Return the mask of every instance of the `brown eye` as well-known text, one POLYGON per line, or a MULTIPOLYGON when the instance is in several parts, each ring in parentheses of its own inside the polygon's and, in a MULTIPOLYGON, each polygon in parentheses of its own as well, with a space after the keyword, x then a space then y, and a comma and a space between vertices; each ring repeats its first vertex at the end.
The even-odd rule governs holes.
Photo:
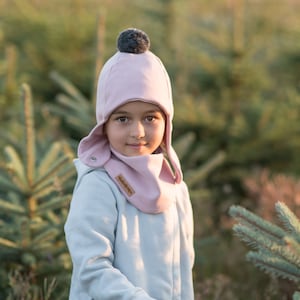
POLYGON ((152 122, 157 118, 154 116, 148 116, 144 119, 148 122, 152 122))
POLYGON ((125 123, 128 122, 128 117, 122 116, 118 117, 117 116, 116 120, 121 123, 125 123))

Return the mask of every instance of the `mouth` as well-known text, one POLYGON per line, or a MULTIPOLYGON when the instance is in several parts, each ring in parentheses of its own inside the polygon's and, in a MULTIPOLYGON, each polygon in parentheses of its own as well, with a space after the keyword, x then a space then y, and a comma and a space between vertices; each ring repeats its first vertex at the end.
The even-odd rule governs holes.
POLYGON ((131 147, 136 147, 137 148, 146 146, 147 145, 143 143, 139 143, 135 144, 137 143, 134 143, 130 144, 126 144, 131 147))

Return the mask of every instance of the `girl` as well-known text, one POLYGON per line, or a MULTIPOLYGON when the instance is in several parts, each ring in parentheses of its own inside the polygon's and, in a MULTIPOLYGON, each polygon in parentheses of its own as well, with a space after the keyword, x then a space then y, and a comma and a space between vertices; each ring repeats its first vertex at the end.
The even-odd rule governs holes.
POLYGON ((171 143, 173 104, 169 77, 160 59, 149 50, 150 42, 148 37, 143 31, 136 29, 127 29, 118 36, 118 52, 106 62, 99 76, 96 108, 97 124, 87 137, 83 138, 78 147, 78 159, 75 160, 78 176, 65 228, 66 239, 73 263, 73 270, 70 294, 70 300, 106 299, 121 300, 127 299, 188 300, 193 300, 192 268, 194 258, 193 241, 193 222, 192 211, 187 188, 182 179, 182 174, 179 162, 171 143))

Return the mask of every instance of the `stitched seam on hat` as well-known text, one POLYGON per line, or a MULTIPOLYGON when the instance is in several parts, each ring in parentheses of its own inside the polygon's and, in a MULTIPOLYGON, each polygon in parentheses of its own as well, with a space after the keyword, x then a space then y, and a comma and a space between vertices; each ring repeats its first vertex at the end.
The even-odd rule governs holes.
POLYGON ((125 191, 128 196, 132 196, 135 192, 134 190, 127 181, 124 177, 124 176, 120 174, 121 175, 119 175, 115 177, 118 182, 123 189, 125 191))

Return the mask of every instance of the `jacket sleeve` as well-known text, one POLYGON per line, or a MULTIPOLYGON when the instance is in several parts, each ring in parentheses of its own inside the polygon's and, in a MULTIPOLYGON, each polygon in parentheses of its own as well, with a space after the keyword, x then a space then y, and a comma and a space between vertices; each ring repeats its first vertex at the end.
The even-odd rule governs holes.
POLYGON ((73 275, 72 284, 78 285, 76 289, 88 294, 91 298, 95 300, 99 299, 103 300, 107 299, 124 300, 130 299, 139 300, 154 300, 143 289, 136 287, 117 269, 113 267, 114 255, 114 248, 115 232, 118 215, 115 191, 108 183, 102 180, 92 172, 85 175, 77 182, 74 192, 69 213, 65 227, 66 240, 73 263, 73 275))

